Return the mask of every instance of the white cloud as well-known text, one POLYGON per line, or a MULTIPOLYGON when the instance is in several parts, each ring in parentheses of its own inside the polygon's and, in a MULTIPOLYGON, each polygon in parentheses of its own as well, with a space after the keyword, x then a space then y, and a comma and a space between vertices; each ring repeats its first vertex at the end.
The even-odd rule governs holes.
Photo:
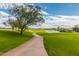
MULTIPOLYGON (((40 27, 43 28, 51 28, 59 26, 67 27, 71 27, 77 24, 79 24, 79 16, 67 16, 61 15, 49 16, 49 14, 47 12, 43 11, 41 13, 48 16, 45 17, 45 23, 42 24, 42 26, 30 26, 33 27, 37 27, 35 28, 39 27, 40 29, 40 27)), ((7 17, 2 17, 4 18, 0 17, 0 23, 1 23, 5 22, 8 18, 8 16, 10 16, 8 13, 1 11, 0 12, 0 16, 5 16, 7 17)), ((10 17, 12 18, 16 18, 12 16, 10 17)), ((1 24, 1 26, 2 26, 2 25, 1 24)))
POLYGON ((45 11, 42 10, 40 13, 44 15, 49 15, 49 13, 45 11))
POLYGON ((10 16, 8 13, 1 11, 0 12, 0 16, 10 16))
MULTIPOLYGON (((79 24, 79 16, 67 16, 61 15, 58 15, 54 16, 46 16, 45 19, 46 19, 45 23, 44 23, 40 26, 37 27, 46 28, 50 28, 59 27, 57 26, 63 27, 70 28, 77 24, 79 24)), ((35 27, 35 26, 34 25, 34 27, 35 27)))
POLYGON ((79 16, 67 16, 61 15, 58 15, 54 16, 48 16, 48 19, 46 21, 46 25, 51 24, 53 25, 49 26, 49 27, 53 26, 51 27, 56 26, 56 27, 59 26, 65 26, 63 27, 67 26, 65 27, 71 27, 77 24, 79 24, 79 16), (50 19, 51 17, 51 21, 50 19))
MULTIPOLYGON (((0 8, 7 9, 11 7, 13 7, 13 5, 16 5, 14 4, 19 5, 23 5, 23 3, 0 3, 0 8)), ((25 3, 27 4, 34 5, 33 3, 25 3)))

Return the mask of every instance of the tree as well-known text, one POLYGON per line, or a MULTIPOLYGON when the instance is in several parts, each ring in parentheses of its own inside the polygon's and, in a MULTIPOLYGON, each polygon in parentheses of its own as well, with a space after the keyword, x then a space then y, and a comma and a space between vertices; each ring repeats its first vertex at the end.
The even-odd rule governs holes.
POLYGON ((7 26, 7 23, 5 22, 2 23, 6 26, 7 26))
POLYGON ((6 24, 4 25, 9 24, 12 28, 13 31, 16 26, 17 28, 16 20, 12 19, 10 19, 6 21, 8 22, 3 24, 6 24))
POLYGON ((79 32, 79 25, 74 25, 73 30, 73 31, 78 32, 79 32))
POLYGON ((60 31, 60 27, 58 25, 57 30, 58 31, 60 31))
POLYGON ((17 18, 18 26, 18 27, 20 30, 20 34, 22 35, 24 30, 29 26, 27 25, 31 25, 39 23, 37 22, 43 23, 44 21, 42 14, 39 12, 41 12, 41 8, 39 6, 35 6, 27 4, 22 4, 24 5, 16 5, 10 9, 12 14, 17 18))

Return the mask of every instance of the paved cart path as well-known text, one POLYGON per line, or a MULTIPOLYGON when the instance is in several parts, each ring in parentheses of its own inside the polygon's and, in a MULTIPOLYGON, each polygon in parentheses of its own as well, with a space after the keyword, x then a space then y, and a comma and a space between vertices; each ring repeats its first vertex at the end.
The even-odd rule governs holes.
POLYGON ((41 36, 35 35, 32 39, 17 47, 3 54, 2 56, 47 56, 47 53, 44 47, 43 42, 43 38, 41 36))

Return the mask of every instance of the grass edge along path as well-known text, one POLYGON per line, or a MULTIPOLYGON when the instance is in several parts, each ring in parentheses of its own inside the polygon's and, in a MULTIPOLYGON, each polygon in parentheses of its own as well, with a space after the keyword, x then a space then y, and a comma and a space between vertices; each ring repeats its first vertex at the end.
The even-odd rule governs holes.
POLYGON ((32 39, 27 42, 26 42, 23 44, 7 52, 2 55, 3 56, 48 56, 48 55, 44 47, 43 42, 43 37, 40 36, 36 34, 33 34, 33 35, 32 39))
POLYGON ((31 38, 32 38, 32 33, 28 32, 26 32, 21 36, 22 35, 18 35, 20 34, 16 31, 9 30, 11 31, 7 30, 0 30, 0 51, 1 53, 0 54, 2 54, 14 48, 15 48, 20 45, 27 41, 31 38))
POLYGON ((40 33, 39 35, 43 36, 44 38, 44 45, 47 52, 49 56, 79 56, 79 33, 74 32, 68 33, 65 32, 61 33, 40 33))

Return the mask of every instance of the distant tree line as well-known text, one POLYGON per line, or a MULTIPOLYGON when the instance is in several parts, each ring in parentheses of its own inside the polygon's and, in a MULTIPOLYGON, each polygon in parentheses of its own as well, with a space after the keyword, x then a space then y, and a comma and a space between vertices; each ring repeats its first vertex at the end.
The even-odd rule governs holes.
POLYGON ((65 28, 57 27, 56 30, 62 32, 79 32, 79 25, 75 25, 71 28, 65 28))

